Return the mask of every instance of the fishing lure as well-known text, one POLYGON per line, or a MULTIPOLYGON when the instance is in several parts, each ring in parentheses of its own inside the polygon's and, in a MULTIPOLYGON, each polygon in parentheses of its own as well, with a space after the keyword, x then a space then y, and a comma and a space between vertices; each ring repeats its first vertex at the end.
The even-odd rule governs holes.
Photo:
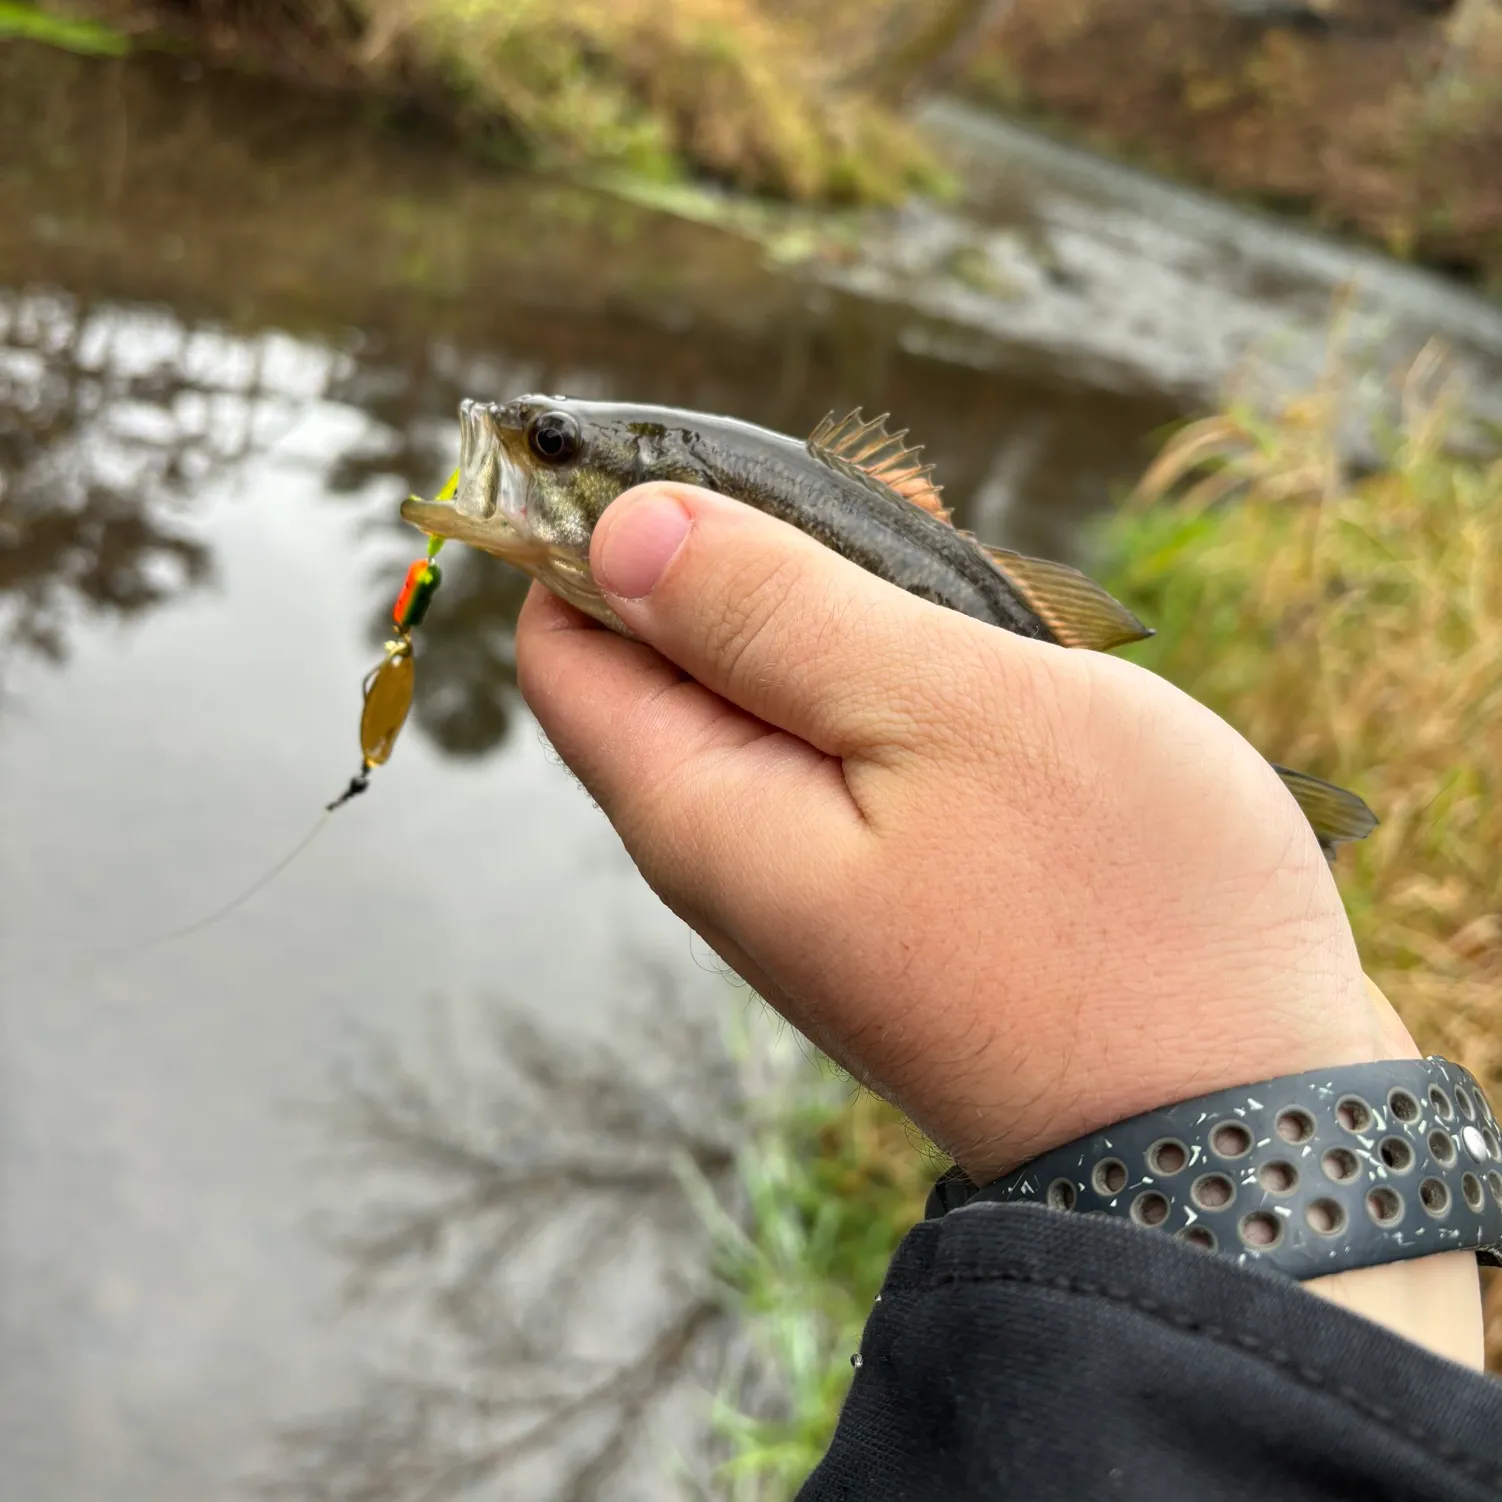
MULTIPOLYGON (((387 761, 409 713, 415 690, 415 665, 412 632, 422 623, 443 577, 436 559, 445 539, 430 536, 425 556, 411 563, 392 609, 394 637, 385 643, 385 659, 363 680, 363 705, 359 728, 362 764, 342 793, 324 807, 329 814, 368 789, 371 770, 387 761)), ((456 470, 436 499, 451 499, 457 488, 460 473, 456 470)))
MULTIPOLYGON (((444 539, 430 536, 425 556, 410 566, 392 609, 393 638, 385 643, 385 659, 364 679, 360 726, 361 768, 338 798, 327 804, 313 826, 285 856, 248 886, 209 913, 189 923, 140 939, 79 944, 65 936, 47 940, 103 957, 117 958, 133 955, 194 935, 239 910, 280 876, 314 842, 335 810, 368 788, 371 770, 387 761, 412 705, 415 683, 413 633, 425 618, 443 578, 436 560, 444 539)), ((451 499, 457 488, 460 473, 456 470, 436 499, 451 499)), ((0 932, 0 947, 17 937, 0 932)))

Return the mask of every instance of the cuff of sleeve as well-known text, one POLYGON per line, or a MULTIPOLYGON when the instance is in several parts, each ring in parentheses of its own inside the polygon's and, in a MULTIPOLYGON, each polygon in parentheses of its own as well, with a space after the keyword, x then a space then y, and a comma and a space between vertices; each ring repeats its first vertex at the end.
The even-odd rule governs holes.
POLYGON ((1502 1487, 1502 1386, 1431 1354, 1271 1273, 1242 1267, 1128 1223, 1064 1214, 1033 1205, 977 1201, 915 1226, 899 1249, 865 1331, 855 1379, 833 1444, 799 1500, 975 1497, 1278 1498, 1283 1502, 1358 1496, 1450 1499, 1495 1496, 1502 1487))

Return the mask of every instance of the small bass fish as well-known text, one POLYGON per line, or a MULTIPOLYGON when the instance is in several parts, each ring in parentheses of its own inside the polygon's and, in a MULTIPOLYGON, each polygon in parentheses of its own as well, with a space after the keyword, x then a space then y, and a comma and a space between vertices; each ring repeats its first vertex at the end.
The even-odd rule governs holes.
MULTIPOLYGON (((921 598, 1017 634, 1064 647, 1107 650, 1153 634, 1127 608, 1080 571, 987 545, 952 524, 920 450, 905 444, 906 432, 888 433, 884 417, 866 421, 858 410, 838 420, 831 413, 802 441, 737 420, 672 408, 527 395, 506 403, 461 402, 459 483, 453 501, 407 499, 402 517, 431 536, 468 543, 520 567, 570 604, 622 635, 631 635, 604 599, 589 570, 589 546, 594 526, 614 498, 638 484, 654 481, 684 482, 719 492, 789 523, 875 575, 921 598)), ((1279 767, 1277 771, 1305 812, 1328 856, 1339 841, 1363 838, 1377 822, 1360 797, 1314 778, 1279 767)))

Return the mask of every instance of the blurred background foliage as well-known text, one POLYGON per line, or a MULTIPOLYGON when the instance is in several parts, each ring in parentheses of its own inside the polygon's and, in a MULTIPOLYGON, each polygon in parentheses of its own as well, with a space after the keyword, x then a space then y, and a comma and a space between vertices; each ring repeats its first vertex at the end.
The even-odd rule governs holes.
POLYGON ((419 112, 500 156, 548 166, 612 165, 657 178, 691 173, 747 191, 800 200, 887 202, 945 183, 937 163, 890 107, 892 95, 952 71, 959 44, 989 9, 981 0, 950 0, 932 7, 893 3, 820 5, 807 0, 589 0, 325 0, 106 0, 96 14, 130 36, 191 46, 218 60, 236 61, 327 86, 368 90, 392 108, 419 112))
MULTIPOLYGON (((1502 262, 1502 6, 1488 0, 805 0, 45 0, 59 17, 93 16, 133 41, 194 47, 212 58, 374 96, 392 110, 419 112, 500 155, 553 165, 621 167, 655 178, 691 173, 753 193, 824 202, 895 202, 913 190, 943 191, 947 175, 904 118, 905 106, 944 87, 1021 113, 1099 148, 1379 242, 1390 250, 1497 282, 1502 262)), ((28 8, 6 0, 0 29, 28 8)))
POLYGON ((1022 112, 1102 149, 1271 208, 1309 216, 1325 227, 1360 234, 1400 254, 1502 285, 1502 71, 1502 7, 1493 0, 1030 0, 1018 0, 963 80, 973 96, 1022 112))

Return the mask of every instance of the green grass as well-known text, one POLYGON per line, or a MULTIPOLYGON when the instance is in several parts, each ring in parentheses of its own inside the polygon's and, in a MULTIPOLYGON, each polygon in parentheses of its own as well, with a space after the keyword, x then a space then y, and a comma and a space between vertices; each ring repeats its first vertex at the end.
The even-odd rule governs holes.
POLYGON ((895 1110, 857 1087, 831 1064, 821 1060, 785 1086, 751 1129, 740 1157, 741 1215, 731 1218, 704 1185, 686 1184, 714 1234, 719 1272, 751 1346, 754 1369, 770 1377, 782 1396, 771 1405, 747 1405, 739 1377, 732 1373, 715 1405, 714 1424, 731 1454, 721 1471, 722 1495, 740 1502, 778 1502, 792 1497, 828 1445, 853 1374, 850 1361, 897 1244, 917 1218, 942 1162, 895 1110))
POLYGON ((18 38, 41 43, 79 54, 105 56, 122 56, 130 49, 127 39, 109 27, 92 21, 72 19, 10 0, 0 0, 0 38, 18 38))

